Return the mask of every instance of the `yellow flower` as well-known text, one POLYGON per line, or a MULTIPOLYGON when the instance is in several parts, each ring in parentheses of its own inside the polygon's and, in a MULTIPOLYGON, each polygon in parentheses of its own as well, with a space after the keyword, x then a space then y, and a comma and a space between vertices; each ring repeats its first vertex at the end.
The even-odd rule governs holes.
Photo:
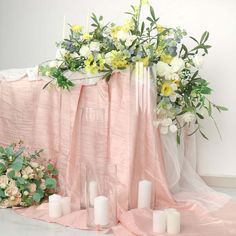
POLYGON ((105 59, 103 55, 99 54, 98 56, 99 68, 101 71, 104 70, 105 59))
POLYGON ((121 51, 117 51, 113 50, 112 52, 111 50, 111 63, 112 67, 116 69, 125 68, 128 66, 128 61, 127 61, 125 56, 121 51))
POLYGON ((132 19, 128 19, 130 20, 127 20, 125 24, 121 27, 121 31, 122 30, 126 32, 130 32, 128 31, 133 30, 135 25, 134 26, 134 21, 132 19))
POLYGON ((149 57, 144 57, 146 58, 142 58, 141 61, 141 63, 142 61, 144 66, 148 66, 149 64, 149 57))
POLYGON ((88 33, 84 33, 82 37, 84 40, 88 40, 92 39, 93 36, 92 35, 88 33))
POLYGON ((83 28, 82 26, 78 25, 72 25, 71 28, 72 31, 75 32, 81 32, 83 28))
POLYGON ((165 27, 161 26, 163 25, 157 24, 157 30, 160 34, 161 33, 165 30, 165 27))
POLYGON ((169 83, 166 82, 162 84, 161 93, 162 95, 166 96, 170 96, 173 92, 173 90, 169 83))
POLYGON ((122 26, 114 26, 111 30, 111 36, 116 39, 117 37, 118 30, 119 32, 122 28, 122 26))
POLYGON ((164 63, 170 64, 171 60, 172 62, 173 57, 170 55, 168 55, 164 53, 160 55, 162 56, 160 57, 161 61, 166 62, 164 63))
POLYGON ((99 69, 95 61, 91 64, 87 65, 86 64, 85 71, 88 73, 94 74, 98 73, 98 69, 99 69))

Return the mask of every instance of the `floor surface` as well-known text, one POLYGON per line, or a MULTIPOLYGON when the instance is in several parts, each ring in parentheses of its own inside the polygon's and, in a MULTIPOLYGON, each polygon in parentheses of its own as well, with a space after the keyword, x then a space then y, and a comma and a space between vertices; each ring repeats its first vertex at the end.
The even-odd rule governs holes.
MULTIPOLYGON (((95 232, 89 231, 84 231, 70 228, 55 224, 51 224, 44 222, 23 217, 18 215, 9 209, 0 209, 0 236, 95 236, 102 235, 95 232)), ((230 195, 236 200, 236 189, 222 188, 214 188, 218 191, 226 193, 230 195)), ((110 233, 105 235, 111 235, 110 233)))

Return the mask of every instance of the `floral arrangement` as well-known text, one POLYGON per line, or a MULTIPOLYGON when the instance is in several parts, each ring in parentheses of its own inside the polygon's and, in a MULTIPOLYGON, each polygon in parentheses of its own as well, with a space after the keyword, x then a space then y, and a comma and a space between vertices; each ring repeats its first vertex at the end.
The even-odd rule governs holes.
POLYGON ((43 150, 36 151, 32 153, 27 152, 26 148, 22 145, 22 141, 17 144, 12 144, 6 147, 0 146, 0 208, 5 208, 17 206, 25 207, 40 203, 47 197, 51 194, 55 192, 57 183, 56 181, 57 171, 52 164, 46 162, 40 158, 40 154, 43 150))
POLYGON ((203 59, 211 46, 207 43, 209 36, 209 32, 204 32, 199 40, 193 37, 189 37, 196 45, 192 48, 188 49, 183 40, 187 34, 185 30, 178 28, 169 28, 164 26, 159 23, 159 18, 152 7, 147 0, 140 0, 139 5, 131 7, 133 11, 125 13, 130 16, 123 25, 117 25, 113 23, 104 23, 102 16, 98 17, 93 13, 91 17, 92 21, 91 27, 94 29, 90 31, 83 31, 83 27, 79 25, 70 25, 70 33, 69 37, 58 43, 59 51, 56 59, 47 64, 42 64, 40 71, 42 75, 46 75, 53 78, 45 87, 51 82, 55 82, 58 87, 65 89, 70 89, 74 84, 65 74, 66 71, 79 71, 89 74, 95 74, 99 72, 105 73, 104 78, 108 80, 114 70, 122 70, 128 67, 133 68, 136 62, 141 62, 146 66, 152 67, 156 72, 156 82, 157 104, 155 110, 158 115, 158 120, 154 123, 160 127, 161 133, 166 134, 170 131, 171 132, 177 133, 177 140, 179 144, 182 128, 194 121, 196 125, 196 129, 190 135, 199 130, 204 138, 208 137, 203 133, 200 121, 207 115, 215 122, 212 111, 214 107, 219 111, 223 111, 227 110, 225 107, 217 105, 210 101, 207 96, 211 94, 212 90, 207 81, 201 77, 199 70, 203 62, 203 59), (145 4, 150 10, 150 15, 144 20, 141 19, 141 11, 145 4), (204 116, 204 109, 206 113, 204 116))

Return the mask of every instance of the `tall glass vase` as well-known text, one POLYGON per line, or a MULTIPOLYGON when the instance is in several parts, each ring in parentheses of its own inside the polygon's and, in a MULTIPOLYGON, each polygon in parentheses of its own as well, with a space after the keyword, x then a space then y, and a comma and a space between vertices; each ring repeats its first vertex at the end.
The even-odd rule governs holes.
POLYGON ((156 184, 155 177, 156 175, 155 160, 157 153, 155 141, 156 140, 155 135, 156 130, 153 126, 154 116, 155 90, 154 91, 155 83, 155 75, 152 67, 144 67, 142 63, 138 62, 132 72, 130 77, 130 97, 132 98, 130 101, 130 120, 129 124, 130 130, 130 138, 129 142, 130 150, 130 175, 131 177, 129 193, 129 209, 138 208, 153 208, 154 206, 156 189, 155 188, 156 184))
POLYGON ((104 107, 99 108, 95 107, 83 107, 81 110, 81 117, 80 115, 81 123, 81 127, 79 131, 80 139, 79 137, 80 142, 79 143, 78 150, 80 161, 80 208, 83 209, 87 208, 86 201, 86 174, 88 169, 87 166, 93 166, 94 164, 107 159, 107 124, 108 126, 106 108, 104 107))
POLYGON ((100 230, 109 228, 113 226, 117 223, 117 172, 116 165, 113 165, 105 161, 100 161, 91 165, 86 164, 86 184, 85 182, 86 190, 86 197, 87 219, 87 224, 89 228, 100 230))

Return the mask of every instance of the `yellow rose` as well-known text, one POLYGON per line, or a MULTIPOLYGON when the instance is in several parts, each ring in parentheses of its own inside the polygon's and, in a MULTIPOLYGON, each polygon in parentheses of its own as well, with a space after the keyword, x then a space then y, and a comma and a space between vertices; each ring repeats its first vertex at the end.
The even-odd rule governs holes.
POLYGON ((71 28, 72 31, 76 33, 79 32, 81 32, 83 28, 82 26, 78 25, 72 25, 71 28))
POLYGON ((166 82, 164 83, 163 84, 161 90, 161 94, 165 96, 170 96, 173 92, 173 90, 170 84, 166 82))

